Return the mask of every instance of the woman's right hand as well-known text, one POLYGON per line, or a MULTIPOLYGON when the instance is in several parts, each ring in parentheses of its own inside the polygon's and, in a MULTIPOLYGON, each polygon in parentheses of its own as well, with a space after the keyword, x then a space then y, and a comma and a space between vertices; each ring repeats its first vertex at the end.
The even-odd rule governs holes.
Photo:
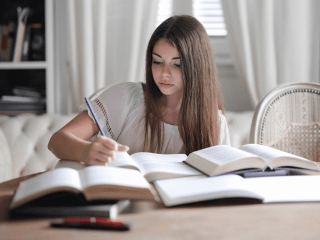
POLYGON ((86 151, 85 150, 85 155, 87 155, 83 158, 86 159, 84 163, 87 165, 105 165, 113 161, 117 151, 123 152, 124 151, 128 151, 129 147, 118 143, 112 139, 108 137, 103 136, 99 136, 91 143, 89 145, 86 151))
POLYGON ((120 144, 111 138, 103 136, 99 136, 92 143, 88 140, 99 133, 98 127, 85 110, 79 114, 61 129, 54 133, 49 142, 48 147, 51 152, 59 159, 64 159, 73 160, 85 163, 87 165, 105 165, 113 160, 117 151, 128 151, 129 147, 120 144))

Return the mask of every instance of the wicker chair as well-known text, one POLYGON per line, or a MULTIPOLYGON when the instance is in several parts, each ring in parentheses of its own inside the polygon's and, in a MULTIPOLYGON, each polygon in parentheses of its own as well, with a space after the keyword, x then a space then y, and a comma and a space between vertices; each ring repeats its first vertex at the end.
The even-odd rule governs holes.
POLYGON ((281 85, 266 95, 256 107, 252 122, 250 134, 250 143, 265 145, 307 158, 320 163, 320 84, 312 83, 294 83, 290 84, 281 85))

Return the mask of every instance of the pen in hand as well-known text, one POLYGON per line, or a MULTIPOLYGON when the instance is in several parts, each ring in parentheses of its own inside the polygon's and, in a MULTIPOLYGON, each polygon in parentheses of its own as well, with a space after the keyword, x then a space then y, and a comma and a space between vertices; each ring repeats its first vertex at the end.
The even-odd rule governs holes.
MULTIPOLYGON (((97 115, 96 115, 91 103, 87 97, 85 97, 85 100, 88 107, 93 117, 94 121, 96 124, 101 134, 101 135, 106 137, 106 135, 101 126, 97 117, 97 115)), ((118 143, 116 143, 116 147, 115 151, 117 152, 118 151, 128 151, 129 149, 130 148, 124 145, 122 145, 118 143)), ((107 162, 106 166, 108 164, 107 162)))
POLYGON ((87 106, 88 106, 91 113, 98 128, 102 136, 106 136, 106 135, 103 130, 103 129, 100 124, 96 115, 91 104, 91 103, 87 97, 85 97, 85 102, 86 100, 87 106))

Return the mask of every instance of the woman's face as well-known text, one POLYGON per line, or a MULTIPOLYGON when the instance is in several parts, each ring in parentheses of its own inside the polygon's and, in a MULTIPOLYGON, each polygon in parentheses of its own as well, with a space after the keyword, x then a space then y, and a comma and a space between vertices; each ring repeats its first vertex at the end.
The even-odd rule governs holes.
POLYGON ((167 96, 177 95, 178 93, 182 98, 183 91, 183 87, 182 72, 180 66, 180 57, 176 47, 169 43, 164 39, 160 39, 154 46, 152 54, 152 72, 153 78, 156 84, 162 93, 167 96))

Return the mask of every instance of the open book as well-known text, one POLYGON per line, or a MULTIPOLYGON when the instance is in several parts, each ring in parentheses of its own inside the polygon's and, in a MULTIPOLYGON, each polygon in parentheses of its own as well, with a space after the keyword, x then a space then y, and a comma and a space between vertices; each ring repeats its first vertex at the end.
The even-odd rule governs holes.
MULTIPOLYGON (((202 175, 204 174, 190 166, 189 166, 183 162, 188 157, 184 154, 160 154, 143 152, 135 153, 131 155, 125 152, 118 152, 115 160, 111 162, 108 166, 112 166, 122 168, 126 168, 138 170, 147 180, 149 182, 153 182, 157 180, 172 178, 191 176, 202 175)), ((86 166, 75 161, 65 160, 61 160, 55 168, 70 167, 76 169, 82 169, 86 166)))
POLYGON ((203 201, 210 200, 230 198, 245 198, 256 199, 263 203, 282 202, 299 202, 320 201, 320 191, 316 190, 320 184, 320 175, 307 175, 279 177, 242 178, 240 175, 224 175, 222 176, 209 177, 201 176, 196 176, 183 178, 171 179, 156 181, 154 184, 165 206, 172 206, 203 201))
POLYGON ((281 169, 281 167, 297 168, 318 171, 320 170, 319 166, 313 161, 266 146, 255 144, 248 144, 243 146, 239 149, 225 145, 219 145, 193 152, 186 158, 186 163, 192 166, 210 176, 214 176, 243 169, 256 169, 260 170, 273 169, 281 169))
POLYGON ((86 202, 121 199, 145 199, 156 200, 157 196, 153 188, 139 172, 134 170, 111 167, 97 166, 91 166, 79 171, 71 168, 62 168, 43 173, 20 183, 10 206, 10 210, 37 199, 49 197, 55 198, 58 202, 60 195, 67 195, 67 199, 70 199, 70 195, 77 197, 75 199, 86 202))

